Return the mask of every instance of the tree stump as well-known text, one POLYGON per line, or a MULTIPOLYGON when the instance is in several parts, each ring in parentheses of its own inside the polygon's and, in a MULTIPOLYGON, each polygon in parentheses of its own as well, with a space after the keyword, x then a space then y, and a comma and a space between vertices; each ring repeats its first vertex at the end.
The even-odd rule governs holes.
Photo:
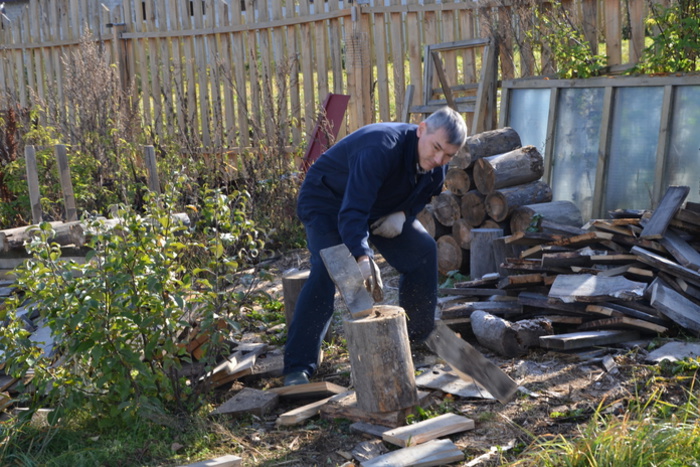
POLYGON ((345 319, 344 325, 351 365, 352 378, 356 393, 358 407, 368 412, 392 412, 416 405, 418 400, 412 359, 407 330, 405 311, 398 306, 377 305, 369 316, 359 319, 345 319))
POLYGON ((498 222, 504 221, 512 212, 516 208, 525 205, 548 202, 552 201, 552 191, 550 186, 544 181, 537 181, 529 183, 497 190, 487 195, 485 201, 485 207, 486 211, 491 218, 498 222))
MULTIPOLYGON (((282 279, 283 295, 285 311, 285 317, 287 329, 290 327, 292 320, 298 297, 304 285, 308 279, 310 271, 308 269, 304 270, 298 270, 285 274, 282 279)), ((324 337, 325 341, 330 341, 331 334, 330 325, 324 337)))
POLYGON ((495 239, 503 236, 503 229, 472 229, 472 243, 470 262, 470 273, 473 279, 478 279, 484 276, 485 274, 498 272, 498 266, 495 260, 494 249, 492 243, 495 239))
POLYGON ((511 127, 505 127, 505 128, 487 131, 473 135, 467 138, 466 146, 469 152, 470 160, 473 165, 477 159, 505 153, 521 147, 521 139, 517 132, 511 127))
POLYGON ((462 196, 460 209, 462 218, 473 227, 476 227, 482 224, 486 218, 485 200, 486 196, 477 190, 471 190, 462 196))
POLYGON ((477 160, 473 172, 474 184, 479 191, 484 194, 489 194, 495 190, 502 188, 528 183, 539 179, 544 174, 544 158, 534 146, 526 146, 507 153, 488 157, 477 160))
POLYGON ((543 219, 558 224, 569 225, 579 227, 583 225, 582 217, 580 211, 576 205, 569 201, 553 201, 546 203, 540 203, 522 206, 518 208, 512 213, 510 221, 511 233, 525 232, 530 227, 538 230, 539 224, 543 219))

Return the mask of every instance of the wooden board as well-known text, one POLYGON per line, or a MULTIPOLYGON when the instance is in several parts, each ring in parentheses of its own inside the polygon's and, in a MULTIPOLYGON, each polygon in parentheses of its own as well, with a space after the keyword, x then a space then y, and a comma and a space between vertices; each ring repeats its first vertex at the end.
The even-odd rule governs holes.
POLYGON ((658 207, 653 212, 651 217, 644 226, 641 235, 641 239, 658 239, 662 238, 670 222, 685 200, 690 190, 690 186, 669 186, 658 207))
POLYGON ((451 366, 456 373, 468 375, 489 391, 496 399, 505 404, 515 397, 518 385, 496 365, 485 357, 472 346, 461 338, 443 323, 438 321, 435 328, 426 341, 428 347, 451 366))
POLYGON ((263 391, 252 388, 243 388, 241 391, 210 413, 213 415, 219 414, 240 415, 247 413, 252 413, 261 417, 272 411, 277 407, 279 396, 271 391, 263 391))
POLYGON ((685 280, 695 285, 700 286, 700 273, 694 271, 657 254, 651 252, 642 248, 634 246, 631 250, 631 252, 637 255, 639 261, 654 267, 670 274, 676 277, 680 277, 685 280))
POLYGON ((540 347, 559 350, 566 350, 620 343, 639 339, 639 333, 635 331, 624 331, 611 330, 607 331, 587 331, 545 336, 539 336, 540 347))
POLYGON ((276 421, 276 425, 289 426, 301 423, 306 420, 319 414, 322 407, 328 403, 333 396, 299 407, 279 415, 276 421))
POLYGON ((325 266, 338 289, 353 318, 360 318, 370 314, 374 305, 374 301, 365 287, 362 276, 356 261, 345 244, 341 244, 321 250, 320 254, 325 266))
POLYGON ((242 465, 242 458, 238 457, 234 455, 226 455, 216 458, 207 460, 185 465, 181 467, 237 467, 242 465))
POLYGON ((448 413, 416 423, 392 429, 384 432, 382 436, 383 440, 401 447, 407 447, 422 444, 428 441, 452 434, 474 429, 475 425, 474 421, 466 417, 452 413, 448 413))
POLYGON ((587 274, 578 274, 574 275, 558 275, 550 289, 549 297, 557 298, 565 302, 595 302, 608 300, 612 298, 627 299, 631 300, 641 298, 647 285, 644 283, 631 281, 623 277, 603 277, 587 274))
POLYGON ((577 329, 584 330, 609 329, 635 329, 643 332, 664 333, 668 331, 666 327, 645 321, 640 319, 632 318, 625 316, 615 316, 615 317, 600 319, 587 322, 580 325, 577 329))
MULTIPOLYGON (((404 425, 406 421, 407 416, 415 412, 415 407, 405 409, 398 411, 378 413, 380 412, 368 412, 359 408, 355 391, 349 391, 331 397, 326 404, 322 405, 320 409, 320 416, 325 419, 345 418, 349 420, 363 422, 385 426, 392 428, 404 425)), ((429 400, 429 393, 425 391, 418 391, 418 405, 426 404, 429 400)))
POLYGON ((422 444, 394 451, 361 463, 361 467, 405 467, 409 466, 420 467, 425 467, 446 465, 464 460, 464 454, 453 442, 448 439, 442 440, 435 440, 422 444))
POLYGON ((320 382, 315 382, 304 384, 272 388, 267 391, 274 393, 283 398, 292 398, 294 399, 327 397, 349 391, 348 389, 336 384, 329 382, 324 381, 320 382))
POLYGON ((658 279, 651 285, 651 298, 650 302, 652 306, 681 326, 696 332, 700 332, 700 306, 675 291, 662 281, 658 279))
POLYGON ((659 241, 680 265, 696 271, 700 270, 700 253, 695 249, 679 235, 671 230, 669 229, 659 241))

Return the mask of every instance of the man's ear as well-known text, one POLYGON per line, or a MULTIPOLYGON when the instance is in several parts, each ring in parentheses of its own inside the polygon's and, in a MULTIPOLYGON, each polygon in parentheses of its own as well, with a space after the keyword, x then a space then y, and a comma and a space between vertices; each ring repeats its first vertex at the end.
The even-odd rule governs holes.
POLYGON ((426 125, 425 121, 423 121, 419 123, 417 130, 417 134, 418 138, 422 137, 426 130, 426 125))

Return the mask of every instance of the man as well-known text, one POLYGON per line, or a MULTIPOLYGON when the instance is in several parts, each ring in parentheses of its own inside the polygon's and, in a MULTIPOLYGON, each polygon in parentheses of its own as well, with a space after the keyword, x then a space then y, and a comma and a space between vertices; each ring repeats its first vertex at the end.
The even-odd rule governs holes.
POLYGON ((417 125, 405 123, 380 123, 368 125, 343 138, 321 156, 309 169, 299 194, 297 212, 306 229, 308 248, 311 254, 311 268, 309 277, 298 298, 289 331, 284 358, 285 385, 304 384, 317 368, 322 339, 332 319, 335 288, 319 254, 322 249, 344 243, 355 258, 366 282, 375 292, 382 287, 379 271, 374 262, 370 242, 400 274, 399 304, 407 313, 409 339, 415 343, 425 340, 434 327, 434 316, 437 300, 437 244, 415 217, 434 196, 441 192, 445 176, 445 166, 466 142, 467 130, 463 118, 454 110, 444 106, 417 125))

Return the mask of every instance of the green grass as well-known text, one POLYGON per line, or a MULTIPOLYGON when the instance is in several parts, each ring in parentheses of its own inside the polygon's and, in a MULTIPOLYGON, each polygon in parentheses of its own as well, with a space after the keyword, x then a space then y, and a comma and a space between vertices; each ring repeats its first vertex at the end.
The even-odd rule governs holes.
MULTIPOLYGON (((698 397, 693 391, 696 375, 692 375, 690 389, 680 389, 677 378, 652 378, 653 384, 658 385, 647 398, 636 397, 629 400, 626 409, 621 413, 609 413, 608 407, 600 406, 589 422, 579 427, 577 436, 566 438, 560 435, 538 438, 530 446, 516 461, 507 465, 529 467, 644 466, 700 466, 700 412, 697 407, 698 397), (678 404, 670 401, 679 399, 679 388, 686 400, 678 404)), ((683 369, 686 365, 676 365, 674 370, 683 369)))

